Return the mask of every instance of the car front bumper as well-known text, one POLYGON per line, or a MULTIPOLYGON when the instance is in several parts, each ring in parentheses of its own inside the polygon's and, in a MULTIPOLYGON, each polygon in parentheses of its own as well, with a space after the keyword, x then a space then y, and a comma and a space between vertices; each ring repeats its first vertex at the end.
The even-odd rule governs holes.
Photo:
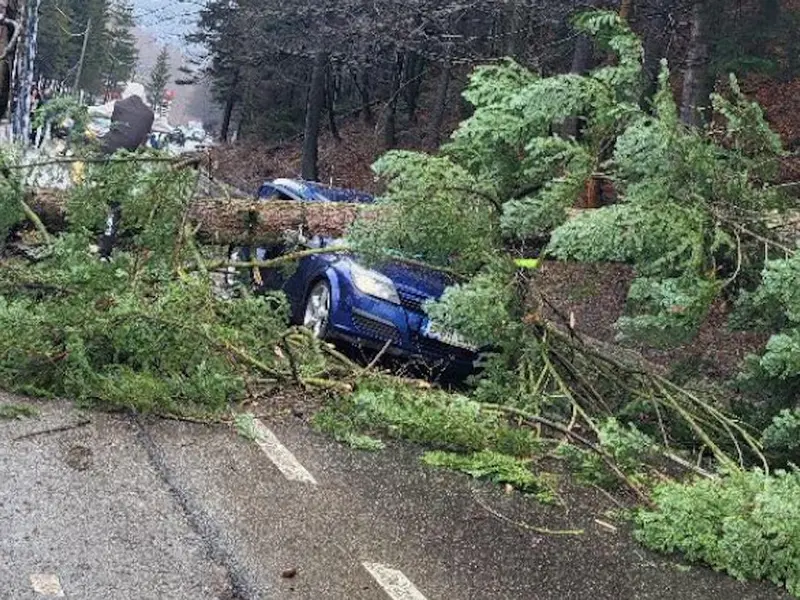
POLYGON ((352 344, 379 350, 385 349, 386 354, 420 360, 426 364, 439 367, 473 370, 478 367, 481 355, 473 350, 448 344, 423 334, 428 317, 416 308, 421 305, 408 302, 399 305, 362 294, 355 289, 343 296, 331 316, 331 334, 352 344))

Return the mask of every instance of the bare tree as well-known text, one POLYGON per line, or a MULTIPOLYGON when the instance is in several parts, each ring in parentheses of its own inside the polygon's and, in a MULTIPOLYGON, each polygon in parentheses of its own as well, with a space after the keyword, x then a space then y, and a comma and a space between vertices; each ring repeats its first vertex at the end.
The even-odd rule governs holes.
POLYGON ((307 102, 302 159, 302 177, 307 180, 314 181, 318 180, 318 149, 320 126, 325 105, 325 81, 329 58, 329 54, 325 51, 319 51, 315 56, 307 102))

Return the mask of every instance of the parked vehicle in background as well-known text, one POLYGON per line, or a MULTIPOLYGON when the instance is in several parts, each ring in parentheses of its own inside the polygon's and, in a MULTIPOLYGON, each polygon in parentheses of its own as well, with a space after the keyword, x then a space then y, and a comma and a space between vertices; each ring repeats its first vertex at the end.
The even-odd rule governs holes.
MULTIPOLYGON (((293 323, 307 327, 317 338, 333 341, 343 341, 358 347, 378 350, 441 370, 464 374, 474 371, 479 355, 477 349, 455 332, 444 331, 426 315, 424 308, 426 302, 438 299, 453 281, 448 275, 432 269, 398 262, 388 262, 375 267, 366 266, 355 255, 330 252, 318 254, 301 259, 292 273, 286 277, 284 269, 261 269, 260 274, 264 289, 283 289, 290 303, 293 323)), ((262 184, 257 196, 261 201, 290 200, 305 202, 332 202, 371 203, 375 200, 368 194, 352 190, 325 187, 321 184, 289 179, 278 179, 262 184)), ((259 261, 274 258, 284 253, 287 248, 275 246, 256 250, 259 261)), ((334 247, 340 241, 317 237, 304 243, 311 248, 334 247)), ((248 252, 238 248, 235 255, 246 260, 248 252)))

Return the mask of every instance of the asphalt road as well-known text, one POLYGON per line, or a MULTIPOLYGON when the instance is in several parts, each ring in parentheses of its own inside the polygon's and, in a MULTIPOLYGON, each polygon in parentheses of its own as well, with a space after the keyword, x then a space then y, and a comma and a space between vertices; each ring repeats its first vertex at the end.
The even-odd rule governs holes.
MULTIPOLYGON (((259 446, 238 436, 229 428, 81 412, 67 403, 27 401, 41 410, 40 418, 0 422, 0 599, 72 598, 77 599, 170 599, 495 600, 716 599, 768 600, 788 597, 773 586, 744 584, 699 567, 689 568, 640 548, 626 535, 598 522, 611 519, 595 509, 596 500, 548 508, 521 496, 419 464, 419 450, 399 443, 376 455, 352 451, 310 431, 300 422, 285 421, 265 423, 274 436, 259 446), (585 530, 580 536, 542 535, 529 527, 585 530)), ((0 404, 21 400, 0 396, 0 404)))

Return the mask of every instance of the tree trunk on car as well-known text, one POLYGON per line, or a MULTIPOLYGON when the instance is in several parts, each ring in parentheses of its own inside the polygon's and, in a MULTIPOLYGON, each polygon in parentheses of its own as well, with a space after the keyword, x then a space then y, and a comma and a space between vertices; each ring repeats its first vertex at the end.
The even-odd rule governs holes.
POLYGON ((307 99, 301 171, 303 179, 315 182, 318 178, 318 150, 319 136, 322 114, 325 108, 325 96, 326 74, 329 56, 327 52, 321 51, 315 54, 310 85, 307 99))
MULTIPOLYGON (((307 235, 339 238, 343 237, 349 227, 363 210, 364 205, 338 202, 309 202, 277 201, 264 202, 242 198, 199 198, 192 201, 187 214, 188 221, 198 228, 198 237, 201 242, 218 245, 236 244, 249 245, 275 241, 288 231, 296 231, 301 227, 307 235)), ((39 189, 30 192, 26 201, 51 231, 63 230, 65 223, 68 192, 63 190, 39 189)))

